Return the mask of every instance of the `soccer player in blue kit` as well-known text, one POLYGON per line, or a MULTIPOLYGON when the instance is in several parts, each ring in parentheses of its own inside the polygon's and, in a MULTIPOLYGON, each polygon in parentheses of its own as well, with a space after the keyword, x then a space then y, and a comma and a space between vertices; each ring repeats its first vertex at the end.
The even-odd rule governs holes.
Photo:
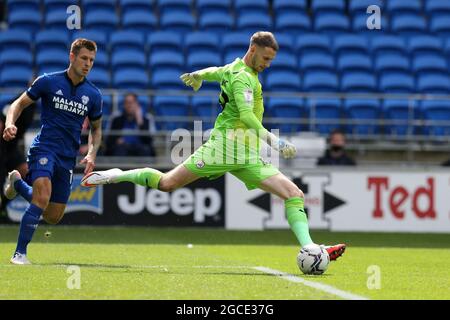
POLYGON ((93 66, 97 48, 95 42, 87 39, 76 39, 71 46, 69 57, 70 63, 67 70, 42 75, 12 104, 8 111, 3 134, 3 138, 7 141, 14 139, 17 133, 15 123, 22 111, 34 101, 42 98, 41 129, 29 149, 27 159, 29 167, 29 173, 24 181, 17 170, 9 173, 4 192, 7 198, 12 199, 18 194, 22 195, 30 204, 22 217, 16 250, 10 261, 14 264, 30 264, 27 255, 27 247, 39 223, 41 215, 46 222, 53 224, 58 223, 64 215, 64 211, 70 195, 73 174, 80 143, 80 138, 83 122, 87 116, 90 122, 89 143, 89 149, 87 154, 80 162, 85 165, 84 173, 88 174, 94 169, 97 151, 101 143, 102 135, 101 121, 102 113, 102 96, 100 92, 86 77, 93 66))

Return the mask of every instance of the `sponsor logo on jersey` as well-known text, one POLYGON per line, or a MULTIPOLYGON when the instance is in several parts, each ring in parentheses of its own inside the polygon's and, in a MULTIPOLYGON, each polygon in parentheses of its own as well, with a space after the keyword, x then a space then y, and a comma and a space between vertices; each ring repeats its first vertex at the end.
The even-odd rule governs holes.
POLYGON ((67 99, 63 97, 54 96, 53 98, 54 106, 57 110, 58 109, 74 113, 83 116, 85 116, 88 110, 88 107, 84 104, 70 100, 67 99))

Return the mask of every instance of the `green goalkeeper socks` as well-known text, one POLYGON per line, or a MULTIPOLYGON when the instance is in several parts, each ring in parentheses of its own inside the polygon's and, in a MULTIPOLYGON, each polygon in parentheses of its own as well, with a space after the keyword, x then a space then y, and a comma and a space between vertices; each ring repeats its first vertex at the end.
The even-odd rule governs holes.
POLYGON ((306 214, 304 210, 304 199, 299 197, 294 197, 286 200, 285 203, 286 216, 292 231, 293 231, 302 247, 309 244, 313 243, 313 242, 309 234, 308 220, 306 214))
POLYGON ((125 171, 119 176, 114 180, 117 182, 131 182, 140 185, 150 187, 154 189, 158 189, 159 183, 163 173, 157 170, 150 168, 142 168, 140 169, 136 169, 125 171))

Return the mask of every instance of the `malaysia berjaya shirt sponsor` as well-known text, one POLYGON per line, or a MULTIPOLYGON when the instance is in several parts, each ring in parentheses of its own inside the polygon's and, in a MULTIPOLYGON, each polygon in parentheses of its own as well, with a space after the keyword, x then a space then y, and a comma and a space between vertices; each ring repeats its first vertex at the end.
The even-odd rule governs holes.
POLYGON ((43 152, 48 151, 64 157, 76 157, 79 148, 81 131, 84 120, 87 116, 92 121, 99 119, 102 115, 102 96, 100 92, 89 80, 85 79, 80 84, 74 85, 68 76, 67 69, 63 71, 45 74, 37 78, 27 91, 27 95, 34 100, 42 99, 41 122, 41 128, 39 133, 35 138, 30 148, 30 153, 36 151, 43 152))

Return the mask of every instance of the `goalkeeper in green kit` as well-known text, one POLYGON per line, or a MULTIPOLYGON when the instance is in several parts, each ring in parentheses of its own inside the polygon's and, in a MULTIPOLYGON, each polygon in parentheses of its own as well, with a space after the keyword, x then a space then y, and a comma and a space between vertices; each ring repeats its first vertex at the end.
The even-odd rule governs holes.
MULTIPOLYGON (((249 190, 259 188, 278 196, 285 201, 285 210, 288 223, 302 247, 313 243, 309 233, 308 221, 304 209, 304 194, 298 187, 274 166, 261 160, 259 154, 260 142, 264 141, 285 158, 295 157, 296 149, 292 144, 277 137, 262 126, 263 108, 262 88, 257 75, 269 67, 279 48, 274 35, 269 32, 257 32, 251 37, 249 48, 244 57, 222 67, 212 67, 181 75, 181 80, 195 91, 199 90, 203 81, 220 82, 221 90, 219 101, 223 109, 218 116, 208 141, 199 148, 186 160, 166 174, 151 168, 144 168, 125 171, 114 169, 103 171, 95 171, 82 178, 81 186, 93 186, 112 183, 129 182, 167 192, 173 191, 201 178, 215 179, 228 172, 242 181, 249 190)), ((346 247, 343 243, 332 246, 324 246, 332 261, 342 255, 346 247)))

